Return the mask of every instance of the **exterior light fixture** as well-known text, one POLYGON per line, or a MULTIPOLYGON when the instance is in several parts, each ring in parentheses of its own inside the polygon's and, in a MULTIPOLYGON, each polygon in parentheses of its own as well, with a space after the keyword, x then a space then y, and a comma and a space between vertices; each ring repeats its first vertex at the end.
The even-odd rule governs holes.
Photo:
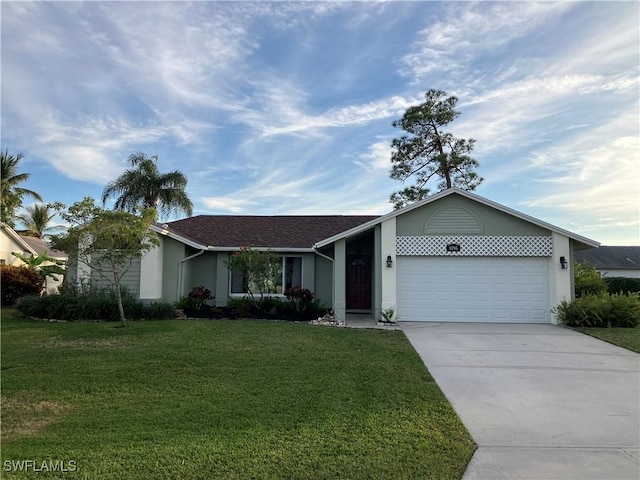
POLYGON ((391 268, 393 263, 392 257, 389 255, 388 255, 386 260, 386 264, 387 268, 391 268))
POLYGON ((567 269, 568 267, 568 263, 565 257, 563 256, 562 255, 559 259, 561 266, 562 269, 567 269))

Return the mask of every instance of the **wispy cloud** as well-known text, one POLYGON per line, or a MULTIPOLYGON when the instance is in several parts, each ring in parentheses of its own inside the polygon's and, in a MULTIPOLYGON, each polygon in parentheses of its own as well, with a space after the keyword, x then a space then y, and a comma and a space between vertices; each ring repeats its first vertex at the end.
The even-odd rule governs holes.
POLYGON ((301 114, 294 122, 280 126, 270 126, 264 129, 264 135, 269 136, 306 132, 313 134, 328 128, 346 127, 365 124, 376 120, 399 117, 410 106, 415 103, 416 99, 406 99, 400 96, 394 96, 364 104, 350 105, 332 108, 318 115, 301 114))
POLYGON ((480 172, 486 179, 479 193, 563 226, 576 225, 580 233, 606 240, 607 228, 621 239, 638 232, 632 201, 639 192, 632 163, 638 159, 638 8, 628 2, 86 2, 2 2, 2 145, 24 153, 29 167, 36 166, 30 187, 59 194, 52 184, 63 184, 66 197, 100 194, 103 183, 119 174, 129 153, 140 150, 160 156, 161 168, 185 171, 197 212, 272 214, 297 213, 383 213, 389 210, 388 195, 400 185, 388 177, 391 138, 402 133, 390 124, 410 106, 422 101, 425 89, 440 88, 458 96, 462 116, 449 126, 453 135, 477 139, 474 155, 481 162, 480 172))
POLYGON ((572 4, 565 2, 542 2, 538 3, 528 2, 456 2, 442 6, 435 23, 430 21, 429 25, 419 32, 410 52, 403 57, 404 66, 400 73, 411 78, 416 84, 434 72, 453 71, 460 69, 467 69, 474 57, 487 52, 491 52, 533 31, 546 21, 555 17, 572 8, 572 4))

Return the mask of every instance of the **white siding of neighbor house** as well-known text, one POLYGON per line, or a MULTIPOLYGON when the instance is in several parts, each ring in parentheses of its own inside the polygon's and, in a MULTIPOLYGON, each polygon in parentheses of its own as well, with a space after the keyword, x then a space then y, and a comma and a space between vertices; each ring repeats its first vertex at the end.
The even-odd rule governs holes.
POLYGON ((23 247, 19 245, 3 231, 2 235, 0 237, 0 259, 4 260, 6 265, 14 265, 18 266, 23 264, 23 262, 12 254, 12 252, 18 252, 23 254, 25 253, 23 247))
POLYGON ((640 269, 635 270, 633 269, 598 269, 599 273, 604 277, 617 277, 636 278, 640 278, 640 269))

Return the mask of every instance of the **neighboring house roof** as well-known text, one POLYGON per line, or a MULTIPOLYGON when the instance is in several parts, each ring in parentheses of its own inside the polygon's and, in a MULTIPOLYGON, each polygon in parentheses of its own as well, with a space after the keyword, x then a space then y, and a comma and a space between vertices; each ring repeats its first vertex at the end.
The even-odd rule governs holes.
POLYGON ((640 270, 640 246, 602 246, 598 248, 579 251, 574 253, 575 260, 581 262, 587 262, 598 270, 607 269, 634 270, 640 270))
POLYGON ((577 248, 584 248, 597 247, 601 244, 595 241, 550 224, 502 205, 470 192, 454 187, 428 197, 422 200, 383 216, 379 217, 355 227, 349 230, 341 232, 331 237, 326 238, 314 245, 317 248, 321 248, 341 239, 355 235, 367 230, 380 223, 397 216, 436 201, 447 196, 457 194, 500 211, 531 223, 538 226, 563 235, 577 242, 577 248))
POLYGON ((47 256, 55 258, 67 258, 68 256, 66 252, 55 250, 49 247, 47 243, 42 239, 35 237, 21 235, 20 237, 24 242, 30 246, 32 250, 36 252, 36 256, 45 251, 47 256))
POLYGON ((202 215, 155 226, 151 228, 160 234, 167 235, 195 248, 214 250, 236 250, 242 247, 264 248, 284 250, 298 249, 311 251, 314 244, 326 238, 377 218, 376 216, 249 216, 202 215))

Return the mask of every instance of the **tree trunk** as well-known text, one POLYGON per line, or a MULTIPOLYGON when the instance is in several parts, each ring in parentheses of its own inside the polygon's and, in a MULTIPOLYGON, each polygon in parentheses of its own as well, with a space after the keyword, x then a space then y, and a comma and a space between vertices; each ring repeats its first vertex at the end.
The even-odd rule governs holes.
POLYGON ((444 176, 446 184, 446 188, 448 189, 452 187, 451 177, 447 160, 447 156, 444 150, 441 137, 438 131, 437 126, 435 122, 431 122, 432 127, 435 134, 434 138, 440 154, 440 164, 443 176, 444 176))
POLYGON ((124 309, 123 307, 122 296, 120 281, 116 279, 115 284, 116 296, 118 307, 121 324, 122 328, 126 326, 126 321, 124 309))
POLYGON ((446 183, 447 189, 452 188, 452 184, 451 177, 449 170, 448 165, 445 165, 444 170, 445 179, 446 183))

